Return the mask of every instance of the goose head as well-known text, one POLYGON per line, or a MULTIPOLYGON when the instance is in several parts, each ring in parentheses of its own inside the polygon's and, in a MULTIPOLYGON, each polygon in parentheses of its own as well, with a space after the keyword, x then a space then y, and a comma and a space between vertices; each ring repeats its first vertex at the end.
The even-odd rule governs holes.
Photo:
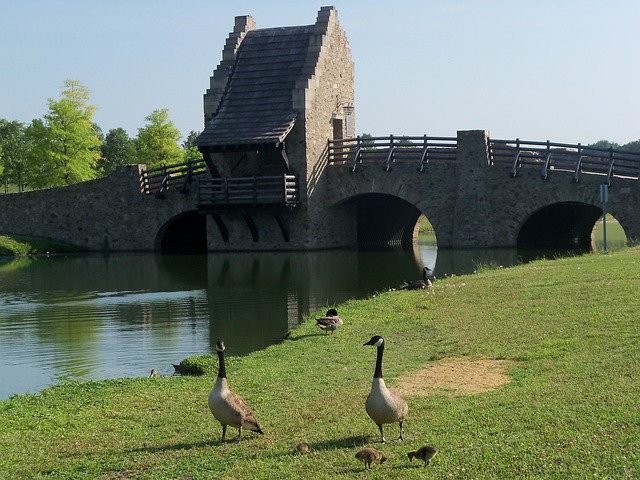
POLYGON ((377 335, 372 337, 369 341, 363 344, 363 346, 369 345, 373 346, 380 347, 384 345, 384 338, 380 336, 377 335))
POLYGON ((216 343, 216 351, 221 353, 225 351, 225 345, 223 340, 218 340, 216 343))

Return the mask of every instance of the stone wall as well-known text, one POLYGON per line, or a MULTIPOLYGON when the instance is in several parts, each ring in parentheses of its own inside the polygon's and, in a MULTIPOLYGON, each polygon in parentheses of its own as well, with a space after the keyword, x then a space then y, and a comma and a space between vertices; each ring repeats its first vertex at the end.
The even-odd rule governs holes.
POLYGON ((152 195, 146 195, 140 192, 140 173, 145 165, 128 165, 117 169, 114 173, 105 178, 66 186, 0 196, 0 232, 18 235, 36 236, 60 240, 85 247, 92 251, 150 251, 159 248, 157 235, 169 221, 186 211, 193 210, 193 197, 172 191, 163 199, 157 199, 152 195))
POLYGON ((334 139, 333 120, 338 117, 343 119, 342 137, 346 137, 346 115, 345 108, 354 107, 354 66, 351 52, 346 35, 339 23, 337 11, 329 7, 323 7, 318 14, 314 49, 320 52, 307 83, 299 86, 298 98, 304 100, 304 158, 306 162, 301 174, 304 201, 301 214, 305 217, 306 227, 302 230, 296 230, 296 239, 306 248, 330 248, 354 245, 356 238, 353 226, 355 222, 355 208, 332 209, 328 206, 336 202, 332 195, 332 184, 323 173, 327 165, 327 139, 334 139))

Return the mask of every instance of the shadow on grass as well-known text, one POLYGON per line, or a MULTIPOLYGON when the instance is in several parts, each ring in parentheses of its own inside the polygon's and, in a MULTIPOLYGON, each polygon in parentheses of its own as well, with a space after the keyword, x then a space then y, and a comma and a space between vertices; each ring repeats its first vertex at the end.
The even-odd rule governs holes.
POLYGON ((310 337, 326 336, 330 336, 332 335, 327 335, 321 332, 317 332, 319 333, 310 334, 306 334, 298 336, 285 336, 285 340, 296 341, 301 340, 310 337))
POLYGON ((353 436, 345 438, 323 441, 313 443, 309 443, 312 450, 324 450, 345 449, 364 446, 368 442, 369 438, 368 436, 353 436))

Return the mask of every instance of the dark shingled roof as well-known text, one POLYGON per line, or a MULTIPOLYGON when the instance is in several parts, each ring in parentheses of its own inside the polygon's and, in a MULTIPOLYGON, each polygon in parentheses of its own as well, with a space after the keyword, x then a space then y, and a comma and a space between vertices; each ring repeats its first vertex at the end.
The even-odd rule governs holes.
POLYGON ((251 30, 247 32, 238 50, 235 63, 220 105, 213 119, 206 125, 205 129, 195 142, 197 146, 208 147, 243 146, 266 144, 276 144, 283 141, 294 125, 296 118, 296 112, 293 107, 293 97, 296 81, 300 79, 307 56, 310 38, 314 31, 314 25, 251 30))

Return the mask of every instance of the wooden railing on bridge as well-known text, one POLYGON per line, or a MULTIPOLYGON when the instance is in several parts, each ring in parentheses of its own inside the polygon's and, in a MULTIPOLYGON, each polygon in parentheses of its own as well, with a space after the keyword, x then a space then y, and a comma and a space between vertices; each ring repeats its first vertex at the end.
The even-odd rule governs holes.
POLYGON ((233 177, 219 178, 207 178, 201 177, 198 181, 197 198, 196 202, 199 209, 209 209, 248 206, 254 207, 259 206, 294 207, 299 204, 299 194, 296 175, 287 174, 272 176, 233 177))
POLYGON ((640 152, 631 152, 617 149, 549 142, 523 141, 519 139, 513 140, 504 140, 490 139, 489 144, 490 164, 509 166, 511 175, 515 177, 519 168, 539 168, 542 179, 547 179, 550 172, 555 171, 573 172, 573 181, 578 183, 580 174, 603 175, 605 183, 610 184, 612 177, 639 179, 640 173, 640 152))
POLYGON ((147 194, 154 194, 160 196, 168 189, 179 189, 184 192, 188 192, 188 187, 195 177, 205 174, 207 170, 204 160, 199 160, 163 166, 143 171, 141 177, 141 191, 147 194))
POLYGON ((417 171, 423 171, 425 165, 433 161, 442 162, 454 162, 456 159, 457 137, 403 136, 397 136, 391 135, 387 137, 359 137, 328 141, 328 160, 331 165, 348 164, 352 172, 356 171, 357 166, 361 164, 380 164, 385 171, 390 171, 394 163, 415 163, 417 171))

